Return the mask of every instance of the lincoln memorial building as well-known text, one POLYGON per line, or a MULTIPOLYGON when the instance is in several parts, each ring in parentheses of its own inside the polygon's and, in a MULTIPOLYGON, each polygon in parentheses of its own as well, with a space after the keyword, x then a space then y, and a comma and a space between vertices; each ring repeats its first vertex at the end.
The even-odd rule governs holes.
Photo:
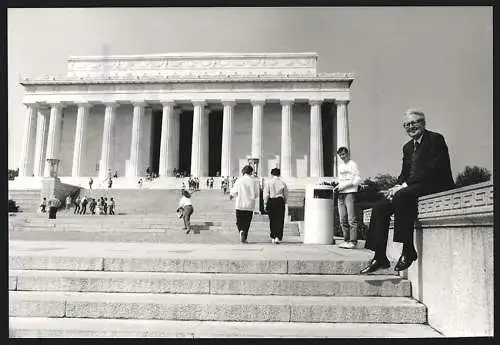
POLYGON ((92 177, 104 180, 110 170, 121 178, 138 179, 149 167, 161 177, 173 176, 174 168, 196 176, 240 176, 241 167, 251 158, 259 158, 259 175, 267 176, 271 168, 280 167, 284 179, 330 176, 336 175, 335 151, 338 146, 349 146, 348 108, 353 75, 349 73, 317 73, 317 53, 180 53, 176 54, 69 57, 66 77, 23 76, 20 82, 24 88, 25 122, 19 176, 40 178, 50 174, 49 158, 59 159, 58 176, 75 180, 92 177))

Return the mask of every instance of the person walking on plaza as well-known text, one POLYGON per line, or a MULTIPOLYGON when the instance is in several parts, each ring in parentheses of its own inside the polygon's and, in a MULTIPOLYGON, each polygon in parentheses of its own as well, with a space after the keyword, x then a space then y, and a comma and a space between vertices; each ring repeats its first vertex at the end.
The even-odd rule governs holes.
POLYGON ((112 188, 112 185, 113 181, 111 177, 109 177, 108 180, 108 189, 112 188))
POLYGON ((61 203, 56 197, 54 194, 49 200, 48 202, 49 212, 48 218, 51 219, 56 219, 57 210, 59 207, 61 203))
POLYGON ((86 209, 88 201, 87 197, 85 195, 81 200, 81 206, 80 215, 82 215, 86 214, 86 209))
POLYGON ((110 198, 109 207, 109 215, 115 215, 115 211, 114 213, 115 207, 115 202, 113 198, 113 197, 110 198))
POLYGON ((71 196, 68 194, 65 200, 65 204, 66 212, 68 213, 70 212, 71 204, 71 196))
POLYGON ((89 180, 88 184, 89 182, 89 189, 92 189, 93 181, 92 177, 90 177, 89 180))
POLYGON ((263 191, 263 203, 265 206, 266 211, 269 217, 270 235, 273 244, 279 244, 283 237, 283 233, 285 212, 285 205, 288 199, 288 189, 286 183, 280 179, 280 169, 274 168, 270 171, 272 178, 265 180, 263 191))
POLYGON ((80 197, 78 196, 75 201, 75 205, 74 214, 79 214, 80 209, 80 205, 81 201, 80 197))
POLYGON ((414 231, 414 223, 417 217, 417 203, 418 197, 447 190, 454 188, 454 186, 448 149, 443 135, 427 130, 424 113, 418 110, 411 109, 405 112, 403 120, 403 127, 411 138, 403 147, 403 159, 401 172, 395 185, 387 191, 385 197, 378 201, 373 207, 365 247, 375 252, 373 259, 361 272, 362 274, 374 272, 381 268, 385 269, 391 266, 386 254, 390 216, 394 213, 394 242, 403 243, 402 253, 394 268, 397 272, 407 269, 417 258, 417 253, 414 247, 413 235, 414 231))
POLYGON ((337 151, 338 156, 340 159, 338 165, 338 184, 334 187, 334 191, 338 192, 337 201, 340 222, 344 238, 344 242, 338 246, 341 248, 348 249, 354 249, 357 244, 357 233, 358 225, 355 206, 355 197, 361 182, 360 172, 358 166, 350 157, 349 150, 345 147, 340 147, 337 151))
POLYGON ((40 211, 43 213, 47 212, 46 211, 47 203, 46 197, 43 197, 40 204, 40 211))
POLYGON ((247 243, 248 233, 252 218, 257 198, 259 198, 259 190, 260 188, 258 179, 252 177, 253 169, 250 165, 247 165, 242 168, 242 177, 238 178, 234 184, 230 192, 230 199, 236 198, 235 208, 236 212, 236 223, 240 238, 240 243, 247 243))
POLYGON ((186 230, 186 234, 189 234, 191 230, 190 218, 194 211, 190 193, 186 190, 182 190, 182 196, 179 202, 179 205, 177 210, 178 212, 181 208, 182 210, 182 216, 184 223, 184 230, 186 230))
POLYGON ((96 198, 92 198, 89 204, 89 209, 92 215, 95 215, 95 211, 97 204, 96 200, 94 199, 96 198))

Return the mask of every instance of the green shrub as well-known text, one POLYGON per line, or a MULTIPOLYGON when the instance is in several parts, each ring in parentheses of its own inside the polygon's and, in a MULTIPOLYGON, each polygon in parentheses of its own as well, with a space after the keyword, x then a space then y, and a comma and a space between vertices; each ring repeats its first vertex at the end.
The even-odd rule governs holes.
POLYGON ((489 181, 491 177, 491 174, 488 169, 480 167, 475 166, 471 167, 467 165, 464 170, 457 175, 455 183, 457 188, 479 183, 489 181))
POLYGON ((11 169, 8 169, 8 180, 14 180, 19 174, 19 168, 15 170, 11 169))
POLYGON ((7 212, 19 212, 19 207, 14 200, 9 199, 8 207, 9 211, 7 212))

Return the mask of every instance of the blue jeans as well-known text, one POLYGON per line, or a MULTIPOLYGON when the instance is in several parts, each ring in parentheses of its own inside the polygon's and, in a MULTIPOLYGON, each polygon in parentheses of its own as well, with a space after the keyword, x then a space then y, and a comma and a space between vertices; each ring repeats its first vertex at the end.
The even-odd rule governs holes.
POLYGON ((338 209, 340 220, 341 227, 343 232, 345 242, 346 241, 357 242, 357 230, 358 226, 355 209, 355 193, 338 193, 338 209))

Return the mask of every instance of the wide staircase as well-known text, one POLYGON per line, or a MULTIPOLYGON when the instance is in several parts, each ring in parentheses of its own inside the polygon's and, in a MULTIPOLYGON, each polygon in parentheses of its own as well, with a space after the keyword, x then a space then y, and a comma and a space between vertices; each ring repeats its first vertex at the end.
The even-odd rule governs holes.
MULTIPOLYGON (((192 234, 185 234, 175 212, 179 191, 130 191, 112 190, 120 215, 73 215, 72 211, 60 211, 55 221, 38 214, 19 214, 9 220, 9 333, 11 337, 174 337, 187 338, 214 337, 385 337, 440 337, 428 324, 426 307, 411 298, 411 283, 388 269, 369 276, 358 275, 372 255, 359 244, 357 250, 344 250, 336 246, 304 245, 297 223, 287 220, 282 244, 270 244, 267 215, 255 215, 249 235, 248 244, 241 244, 235 226, 234 203, 219 190, 194 192, 192 197, 195 209, 192 234)), ((84 190, 81 195, 100 196, 105 190, 84 190)))
POLYGON ((8 194, 9 200, 14 200, 19 207, 19 211, 24 212, 36 212, 39 208, 41 200, 41 195, 40 190, 28 189, 9 189, 8 194))

